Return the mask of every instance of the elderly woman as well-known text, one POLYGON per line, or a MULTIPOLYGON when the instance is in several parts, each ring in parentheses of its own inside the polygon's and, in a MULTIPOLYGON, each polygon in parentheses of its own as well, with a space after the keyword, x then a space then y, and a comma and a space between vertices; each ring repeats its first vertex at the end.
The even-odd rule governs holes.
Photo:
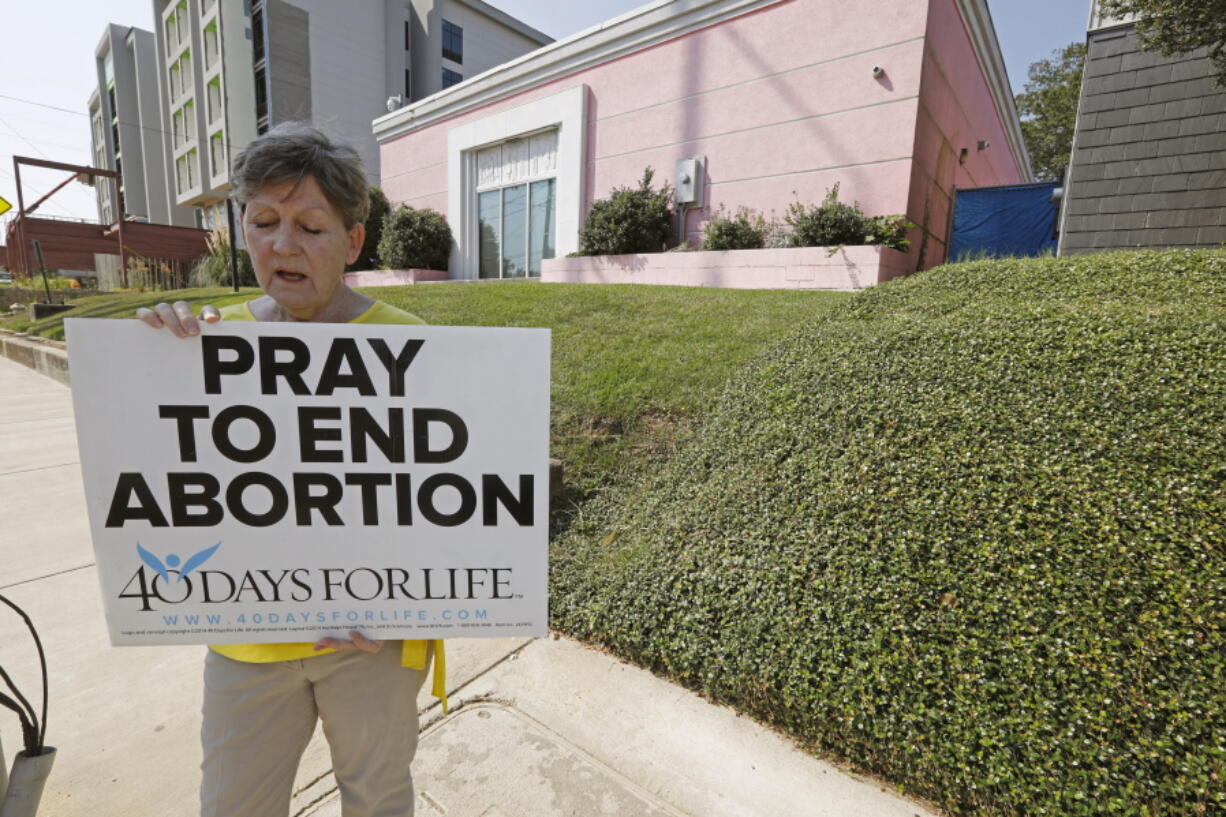
MULTIPOLYGON (((402 817, 413 814, 414 796, 409 767, 416 749, 418 726, 416 698, 433 654, 435 696, 444 697, 442 641, 379 642, 352 631, 348 639, 326 638, 316 643, 212 645, 204 668, 202 817, 273 817, 288 814, 295 771, 319 718, 328 741, 345 817, 402 817)), ((357 153, 307 126, 287 122, 255 140, 236 158, 233 172, 236 196, 242 207, 242 231, 264 297, 222 309, 204 306, 199 318, 210 323, 219 320, 423 324, 418 317, 349 289, 341 277, 346 265, 359 257, 369 205, 367 182, 357 153)), ((138 310, 137 316, 154 328, 166 328, 180 338, 200 333, 200 326, 185 302, 138 310)))

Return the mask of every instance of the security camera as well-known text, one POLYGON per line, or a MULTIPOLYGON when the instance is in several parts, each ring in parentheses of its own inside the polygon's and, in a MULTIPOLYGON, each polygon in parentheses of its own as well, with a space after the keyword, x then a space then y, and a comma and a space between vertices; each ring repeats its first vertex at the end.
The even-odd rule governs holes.
POLYGON ((402 106, 402 97, 398 95, 391 96, 387 99, 386 106, 388 113, 393 112, 402 106))
POLYGON ((873 66, 872 70, 872 74, 874 78, 881 78, 885 73, 884 69, 880 66, 873 66))

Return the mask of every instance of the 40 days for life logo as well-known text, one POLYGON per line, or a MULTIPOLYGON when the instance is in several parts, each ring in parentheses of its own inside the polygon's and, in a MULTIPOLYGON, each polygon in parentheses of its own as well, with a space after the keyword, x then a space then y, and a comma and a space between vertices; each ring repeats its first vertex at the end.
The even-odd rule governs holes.
POLYGON ((398 567, 319 568, 315 569, 247 570, 236 576, 222 570, 199 570, 223 545, 219 542, 183 560, 172 552, 163 559, 137 543, 136 550, 142 563, 119 593, 117 598, 139 600, 141 612, 155 611, 154 602, 172 606, 191 601, 207 604, 305 602, 320 599, 324 601, 369 602, 378 599, 389 601, 436 601, 509 600, 523 598, 513 587, 513 567, 422 568, 414 570, 398 567))
POLYGON ((189 575, 200 567, 218 551, 222 543, 218 542, 214 545, 197 552, 184 561, 176 554, 170 553, 163 560, 137 543, 136 550, 140 558, 154 573, 151 579, 143 566, 139 568, 120 593, 118 598, 140 598, 142 603, 141 611, 151 611, 150 599, 156 599, 165 603, 173 604, 183 602, 192 595, 194 587, 189 575), (133 584, 137 584, 137 590, 133 592, 133 584))

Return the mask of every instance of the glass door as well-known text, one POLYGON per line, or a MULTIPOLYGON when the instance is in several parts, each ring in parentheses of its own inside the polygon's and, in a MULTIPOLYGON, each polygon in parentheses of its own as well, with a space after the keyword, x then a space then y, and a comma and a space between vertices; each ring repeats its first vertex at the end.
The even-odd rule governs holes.
POLYGON ((478 193, 479 245, 479 276, 484 279, 540 277, 542 259, 554 258, 555 240, 556 179, 547 179, 478 193))

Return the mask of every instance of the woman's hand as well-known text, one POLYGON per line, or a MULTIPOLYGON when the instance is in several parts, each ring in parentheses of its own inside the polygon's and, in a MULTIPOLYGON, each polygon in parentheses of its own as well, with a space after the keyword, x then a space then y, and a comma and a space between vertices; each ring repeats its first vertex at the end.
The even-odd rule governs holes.
MULTIPOLYGON (((168 328, 177 337, 182 338, 200 334, 200 328, 197 318, 193 316, 191 306, 184 301, 176 301, 173 306, 165 303, 159 303, 152 309, 141 307, 136 312, 136 317, 154 328, 168 328)), ((221 321, 220 311, 212 305, 205 305, 200 312, 199 319, 209 323, 221 321)))
POLYGON ((383 645, 383 641, 367 638, 358 631, 349 631, 349 639, 326 637, 315 643, 313 648, 317 651, 328 649, 332 649, 340 651, 347 650, 358 650, 373 653, 379 652, 383 645))

